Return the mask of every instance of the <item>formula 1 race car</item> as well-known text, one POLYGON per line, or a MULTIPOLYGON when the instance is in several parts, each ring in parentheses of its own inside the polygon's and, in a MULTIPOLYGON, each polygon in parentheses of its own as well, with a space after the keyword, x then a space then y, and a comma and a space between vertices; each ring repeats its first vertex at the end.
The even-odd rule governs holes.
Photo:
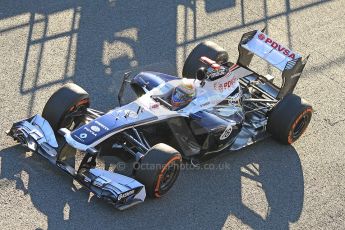
POLYGON ((76 84, 67 84, 55 92, 46 103, 42 114, 14 123, 7 134, 29 149, 40 154, 90 190, 98 197, 107 200, 117 208, 122 210, 141 202, 148 196, 159 197, 165 194, 172 187, 178 176, 182 159, 192 163, 199 162, 211 155, 216 155, 223 150, 232 151, 240 149, 270 136, 284 144, 290 144, 297 140, 307 128, 312 116, 312 107, 293 92, 308 59, 302 60, 301 55, 285 47, 266 35, 263 30, 244 33, 238 46, 239 56, 236 63, 229 62, 227 52, 215 43, 209 41, 198 44, 185 61, 182 78, 155 72, 142 72, 130 79, 130 74, 125 74, 118 96, 120 106, 105 113, 91 108, 88 93, 76 84), (274 78, 270 75, 262 76, 248 67, 255 53, 282 72, 282 85, 278 86, 273 83, 274 78), (97 167, 96 161, 100 156, 119 156, 123 161, 135 163, 130 175, 122 175, 116 170, 107 170, 97 167), (68 154, 64 151, 67 147, 77 151, 83 156, 79 168, 67 163, 68 154), (123 105, 123 92, 126 87, 132 89, 138 99, 123 105), (174 106, 176 100, 187 98, 191 99, 181 107, 174 106), (190 86, 188 96, 178 88, 182 84, 190 86))

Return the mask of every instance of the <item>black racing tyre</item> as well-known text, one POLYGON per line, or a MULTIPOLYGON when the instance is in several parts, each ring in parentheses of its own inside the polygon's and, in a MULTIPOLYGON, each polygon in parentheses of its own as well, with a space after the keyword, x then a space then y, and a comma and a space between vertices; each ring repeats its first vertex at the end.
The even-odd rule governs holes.
POLYGON ((215 61, 219 64, 220 64, 224 63, 228 61, 228 53, 221 47, 215 43, 211 41, 206 41, 197 45, 192 51, 187 58, 184 64, 182 75, 183 77, 188 78, 194 79, 196 74, 197 70, 202 67, 206 67, 207 66, 200 61, 200 57, 205 56, 215 61))
POLYGON ((63 86, 52 95, 47 102, 44 108, 42 113, 42 117, 46 119, 49 123, 55 132, 64 127, 69 127, 75 119, 71 116, 67 116, 73 113, 80 112, 86 111, 86 108, 89 107, 89 96, 87 92, 79 86, 72 83, 70 83, 63 86))
POLYGON ((158 198, 162 196, 171 189, 177 178, 179 174, 181 161, 182 158, 179 152, 173 148, 163 143, 159 143, 149 149, 147 153, 142 157, 140 162, 135 172, 136 178, 138 181, 145 185, 146 193, 149 197, 158 198))
POLYGON ((312 106, 308 104, 305 100, 296 95, 292 94, 288 94, 273 108, 268 117, 267 127, 267 131, 272 134, 272 137, 278 141, 283 144, 291 144, 297 140, 304 132, 308 126, 311 120, 312 114, 312 106))

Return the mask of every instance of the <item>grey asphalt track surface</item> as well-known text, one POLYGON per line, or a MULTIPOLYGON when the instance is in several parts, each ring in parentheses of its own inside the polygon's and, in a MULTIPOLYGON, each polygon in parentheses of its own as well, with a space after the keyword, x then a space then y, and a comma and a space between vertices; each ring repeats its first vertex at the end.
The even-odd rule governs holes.
MULTIPOLYGON (((344 229, 345 213, 344 209, 345 195, 344 166, 345 138, 345 85, 344 81, 345 57, 345 22, 344 11, 345 1, 246 0, 185 0, 169 1, 117 0, 77 1, 1 0, 0 5, 0 128, 0 229, 129 229, 133 228, 172 229, 344 229), (39 157, 25 151, 3 132, 10 127, 12 122, 41 112, 46 101, 53 92, 67 82, 75 82, 88 91, 92 98, 92 105, 97 109, 106 110, 118 105, 116 98, 123 72, 129 71, 151 70, 180 75, 184 60, 194 46, 203 40, 213 40, 228 50, 232 61, 237 60, 237 44, 243 32, 267 26, 269 35, 294 50, 304 55, 310 54, 310 59, 295 92, 311 103, 315 110, 311 125, 301 139, 291 146, 283 146, 269 139, 240 151, 223 155, 211 161, 203 169, 183 170, 175 185, 166 197, 155 200, 147 199, 144 203, 123 212, 117 211, 109 205, 95 198, 64 174, 39 157)), ((271 66, 262 62, 253 66, 260 70, 280 76, 271 66)))

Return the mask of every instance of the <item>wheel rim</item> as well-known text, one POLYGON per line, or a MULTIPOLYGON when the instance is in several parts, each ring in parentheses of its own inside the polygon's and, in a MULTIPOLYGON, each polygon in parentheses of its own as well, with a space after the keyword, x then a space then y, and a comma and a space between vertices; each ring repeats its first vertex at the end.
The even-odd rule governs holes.
POLYGON ((292 126, 291 130, 289 134, 288 141, 290 144, 297 140, 304 132, 306 129, 311 119, 311 115, 312 109, 310 108, 308 108, 298 117, 292 126))
POLYGON ((296 125, 293 131, 293 139, 295 139, 299 137, 303 132, 306 126, 308 120, 308 116, 309 115, 305 114, 296 125))
POLYGON ((82 100, 68 110, 60 124, 60 128, 69 128, 73 125, 72 124, 76 119, 84 114, 89 104, 89 102, 87 99, 83 99, 85 100, 82 100))
POLYGON ((155 188, 155 194, 154 192, 155 197, 159 197, 165 194, 173 185, 177 178, 179 174, 180 169, 181 155, 177 155, 172 158, 165 164, 158 177, 158 179, 155 188))
POLYGON ((178 174, 178 166, 179 166, 175 160, 173 163, 171 163, 162 175, 162 177, 159 189, 162 192, 169 190, 170 187, 172 186, 176 179, 178 174))

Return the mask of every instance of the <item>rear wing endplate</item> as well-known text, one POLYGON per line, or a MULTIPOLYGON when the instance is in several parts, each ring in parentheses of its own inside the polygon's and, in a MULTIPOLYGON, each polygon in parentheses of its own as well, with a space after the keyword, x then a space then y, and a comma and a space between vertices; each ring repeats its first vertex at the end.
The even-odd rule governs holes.
POLYGON ((282 72, 283 82, 277 97, 279 99, 283 98, 287 93, 292 93, 307 62, 309 56, 303 60, 301 55, 282 45, 271 38, 266 34, 264 32, 265 28, 262 31, 256 30, 243 34, 240 42, 238 46, 239 54, 237 63, 244 67, 248 67, 254 55, 254 54, 263 59, 282 72))

